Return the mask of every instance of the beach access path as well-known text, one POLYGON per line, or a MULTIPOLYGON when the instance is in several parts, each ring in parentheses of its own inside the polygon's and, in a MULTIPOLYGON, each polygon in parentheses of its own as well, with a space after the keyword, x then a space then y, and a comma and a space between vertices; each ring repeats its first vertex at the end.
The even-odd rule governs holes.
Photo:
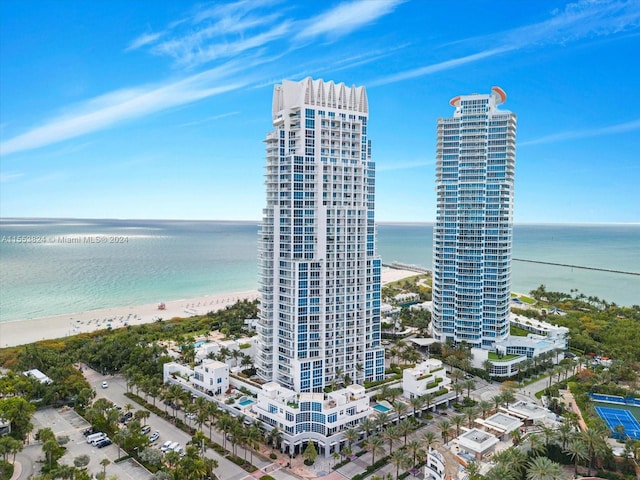
MULTIPOLYGON (((163 302, 164 309, 159 309, 160 302, 135 306, 114 307, 67 314, 5 322, 0 322, 0 348, 22 345, 43 340, 61 338, 108 328, 116 329, 131 325, 136 325, 175 318, 185 318, 223 309, 243 299, 254 300, 258 298, 258 290, 240 292, 226 293, 163 302)), ((382 284, 417 275, 414 271, 386 268, 382 272, 382 284)))

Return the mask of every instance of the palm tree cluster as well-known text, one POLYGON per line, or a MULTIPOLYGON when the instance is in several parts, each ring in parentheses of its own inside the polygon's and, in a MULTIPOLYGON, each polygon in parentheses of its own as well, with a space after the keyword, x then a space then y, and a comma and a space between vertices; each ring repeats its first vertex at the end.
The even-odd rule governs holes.
MULTIPOLYGON (((387 461, 395 466, 395 479, 399 477, 401 471, 417 466, 426 459, 426 453, 437 441, 433 432, 429 431, 425 432, 421 439, 408 440, 408 434, 415 430, 417 424, 414 419, 407 418, 396 423, 391 423, 388 416, 378 415, 372 426, 361 424, 361 430, 366 433, 366 438, 363 443, 363 449, 372 454, 371 467, 386 454, 387 461), (395 441, 402 441, 401 447, 394 449, 395 441), (376 433, 371 435, 371 430, 376 433)), ((353 429, 344 433, 347 441, 347 452, 351 452, 352 445, 360 435, 360 431, 353 429)))
POLYGON ((394 343, 388 350, 388 355, 392 364, 401 361, 403 365, 415 364, 422 360, 422 355, 412 346, 401 340, 394 343))
MULTIPOLYGON (((606 441, 609 432, 604 425, 597 423, 591 428, 580 432, 574 417, 566 419, 556 427, 541 425, 539 433, 532 433, 527 436, 523 445, 511 447, 494 455, 492 460, 497 464, 484 476, 479 475, 475 470, 475 466, 470 469, 473 473, 469 480, 559 480, 569 478, 568 474, 564 472, 560 464, 550 458, 572 462, 574 466, 574 472, 577 477, 579 464, 587 467, 587 476, 591 475, 592 470, 606 458, 611 456, 611 450, 606 441)), ((515 435, 514 439, 520 441, 519 435, 515 435)))

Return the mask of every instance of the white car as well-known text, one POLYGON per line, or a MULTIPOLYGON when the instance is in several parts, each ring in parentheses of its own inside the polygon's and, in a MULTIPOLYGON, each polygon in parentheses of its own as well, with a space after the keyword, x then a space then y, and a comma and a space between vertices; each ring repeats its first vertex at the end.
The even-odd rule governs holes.
POLYGON ((102 384, 102 388, 104 389, 108 388, 108 383, 107 381, 103 381, 102 384))
POLYGON ((149 438, 149 441, 152 443, 159 439, 159 433, 158 431, 154 431, 149 438))

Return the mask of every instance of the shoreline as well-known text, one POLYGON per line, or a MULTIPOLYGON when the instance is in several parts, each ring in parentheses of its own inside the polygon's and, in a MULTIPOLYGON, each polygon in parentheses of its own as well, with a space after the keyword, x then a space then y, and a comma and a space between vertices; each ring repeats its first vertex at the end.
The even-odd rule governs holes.
MULTIPOLYGON (((168 320, 175 318, 187 318, 221 310, 241 300, 254 300, 258 298, 258 290, 251 290, 239 292, 207 295, 164 302, 165 309, 160 311, 158 303, 154 303, 132 306, 122 306, 19 320, 0 322, 0 348, 5 348, 23 345, 39 341, 57 339, 108 328, 118 329, 130 325, 138 325, 154 322, 159 319, 168 320)), ((418 273, 411 271, 387 268, 382 271, 381 280, 383 284, 418 275, 418 273)))

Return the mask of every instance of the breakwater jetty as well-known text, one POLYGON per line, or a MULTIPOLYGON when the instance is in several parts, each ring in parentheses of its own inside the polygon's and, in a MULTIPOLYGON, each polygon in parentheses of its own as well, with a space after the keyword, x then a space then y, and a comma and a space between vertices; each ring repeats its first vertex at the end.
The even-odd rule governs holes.
POLYGON ((383 263, 382 266, 394 269, 412 271, 419 273, 430 273, 430 269, 425 268, 418 265, 411 264, 407 264, 395 261, 391 263, 383 263))
POLYGON ((512 258, 513 261, 532 263, 538 264, 555 266, 566 267, 589 270, 621 274, 630 275, 640 276, 640 272, 633 272, 602 268, 559 263, 517 258, 512 258))

